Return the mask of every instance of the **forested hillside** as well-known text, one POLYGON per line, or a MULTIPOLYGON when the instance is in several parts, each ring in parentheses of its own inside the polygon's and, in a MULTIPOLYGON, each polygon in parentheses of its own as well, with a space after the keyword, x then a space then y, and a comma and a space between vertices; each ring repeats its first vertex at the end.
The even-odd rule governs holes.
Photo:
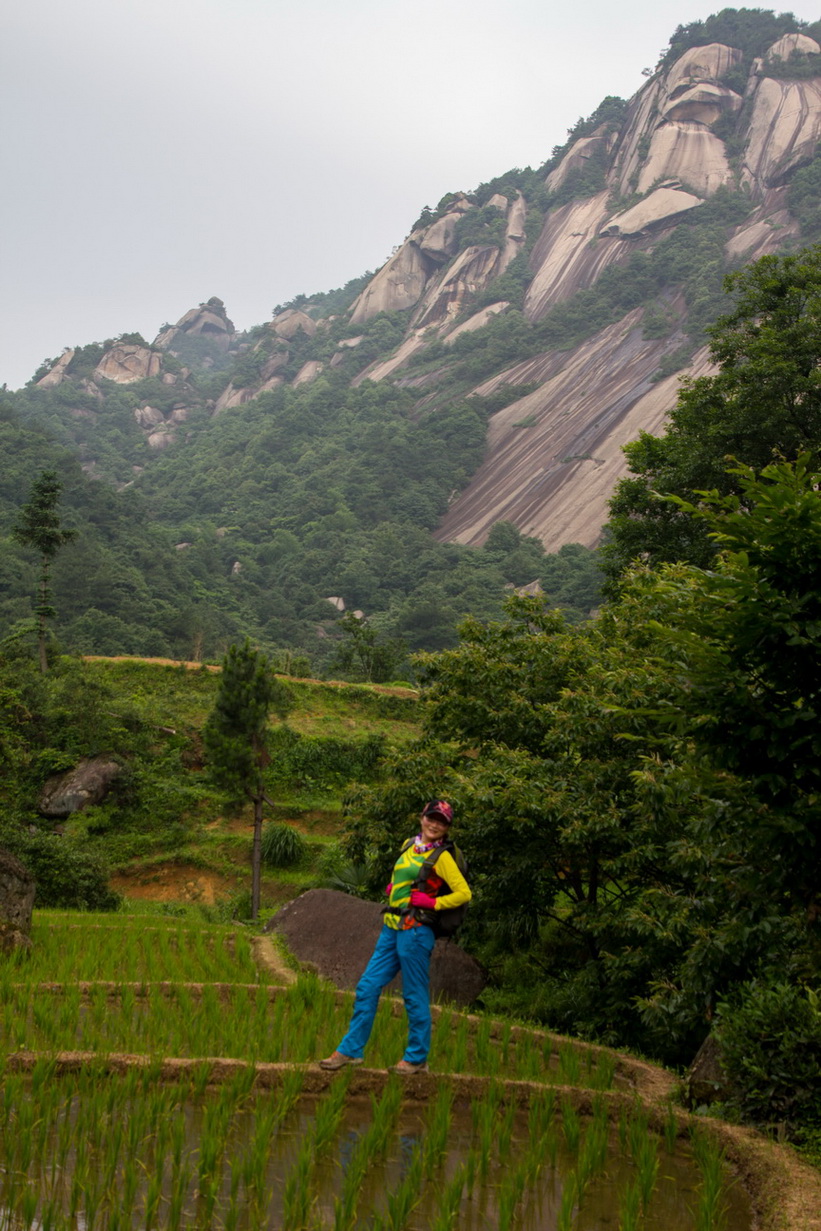
MULTIPOLYGON (((821 130, 821 28, 764 10, 728 10, 678 29, 643 88, 630 101, 608 96, 538 168, 515 168, 423 210, 384 268, 334 291, 298 296, 248 333, 239 333, 216 296, 147 341, 136 333, 80 345, 45 363, 24 390, 6 396, 7 458, 0 527, 6 535, 39 469, 54 465, 65 480, 65 519, 78 535, 55 559, 55 632, 67 648, 217 657, 240 632, 319 673, 339 659, 342 611, 363 613, 398 674, 407 675, 409 652, 453 646, 460 617, 498 618, 505 592, 526 586, 584 619, 600 602, 596 549, 614 486, 627 470, 621 448, 643 432, 660 433, 683 378, 712 371, 704 330, 728 305, 724 275, 767 252, 796 249, 819 236, 816 151, 821 130)), ((32 579, 30 556, 3 540, 9 561, 0 606, 10 626, 30 618, 32 579)))

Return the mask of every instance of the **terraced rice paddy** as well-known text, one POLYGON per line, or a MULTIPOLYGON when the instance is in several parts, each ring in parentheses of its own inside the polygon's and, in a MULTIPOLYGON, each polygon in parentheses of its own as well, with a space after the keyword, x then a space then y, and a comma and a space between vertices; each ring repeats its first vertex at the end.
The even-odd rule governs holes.
POLYGON ((383 1071, 401 1055, 406 1025, 392 1003, 382 1004, 365 1068, 326 1075, 313 1062, 337 1043, 349 1015, 350 999, 310 976, 284 988, 255 966, 247 933, 168 922, 67 920, 39 916, 32 958, 0 966, 0 1231, 120 1231, 124 1228, 188 1228, 407 1231, 514 1228, 532 1231, 748 1231, 752 1224, 744 1192, 730 1179, 711 1137, 687 1138, 673 1108, 653 1125, 608 1053, 507 1024, 445 1010, 435 1023, 432 1074, 404 1080, 383 1071))

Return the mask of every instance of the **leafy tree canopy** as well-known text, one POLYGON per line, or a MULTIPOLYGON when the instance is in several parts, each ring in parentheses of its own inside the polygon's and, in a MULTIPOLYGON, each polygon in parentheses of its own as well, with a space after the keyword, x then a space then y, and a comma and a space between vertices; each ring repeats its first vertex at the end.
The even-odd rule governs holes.
POLYGON ((710 488, 726 494, 739 491, 737 470, 727 470, 730 458, 760 470, 779 455, 790 458, 807 449, 814 458, 821 443, 821 246, 791 256, 767 256, 727 278, 725 286, 735 297, 735 308, 709 329, 711 357, 720 369, 717 374, 684 384, 664 435, 656 438, 645 432, 625 449, 632 477, 621 481, 610 504, 609 542, 604 551, 604 565, 612 588, 631 560, 640 555, 652 564, 680 559, 706 564, 716 551, 704 525, 684 508, 661 498, 673 494, 692 501, 697 492, 710 488))

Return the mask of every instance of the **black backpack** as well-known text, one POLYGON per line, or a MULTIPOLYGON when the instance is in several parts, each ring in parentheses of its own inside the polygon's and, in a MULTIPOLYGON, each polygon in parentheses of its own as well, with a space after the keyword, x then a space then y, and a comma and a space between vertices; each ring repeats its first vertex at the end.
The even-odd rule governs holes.
MULTIPOLYGON (((461 851, 451 840, 446 840, 443 844, 430 851, 420 869, 412 888, 428 893, 431 897, 441 897, 452 891, 444 880, 435 870, 436 861, 445 850, 451 855, 463 876, 468 880, 468 863, 461 851)), ((434 911, 420 908, 413 908, 419 921, 431 927, 436 937, 454 937, 464 920, 468 903, 450 909, 434 911)), ((400 853, 404 853, 415 842, 413 838, 405 842, 400 853)))

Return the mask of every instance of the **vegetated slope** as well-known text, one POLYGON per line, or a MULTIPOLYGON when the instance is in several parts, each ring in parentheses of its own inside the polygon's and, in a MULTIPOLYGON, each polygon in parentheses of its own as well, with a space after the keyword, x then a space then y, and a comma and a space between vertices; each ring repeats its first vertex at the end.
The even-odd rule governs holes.
MULTIPOLYGON (((721 280, 727 269, 821 234, 816 203, 821 125, 821 28, 759 10, 724 10, 719 15, 677 30, 656 72, 629 102, 608 96, 539 170, 512 170, 469 193, 450 194, 421 216, 384 268, 333 293, 298 297, 248 334, 238 335, 217 298, 193 310, 147 345, 137 334, 77 349, 45 365, 15 403, 79 452, 89 473, 147 492, 153 517, 171 529, 181 552, 204 551, 263 642, 299 646, 321 660, 334 620, 327 599, 380 616, 384 630, 404 636, 411 648, 451 645, 453 623, 463 612, 495 616, 504 587, 540 581, 554 599, 550 568, 531 542, 490 531, 501 520, 553 551, 573 542, 596 545, 614 482, 625 471, 620 447, 640 431, 660 428, 682 376, 708 370, 702 330, 724 307, 721 280)), ((595 589, 583 582, 574 601, 583 612, 596 604, 595 589)), ((588 561, 576 551, 558 566, 565 571, 588 561)), ((205 597, 221 610, 223 599, 202 582, 205 597)))
MULTIPOLYGON (((249 809, 215 784, 204 761, 202 730, 217 696, 218 675, 206 668, 191 670, 134 659, 84 662, 62 657, 44 677, 32 661, 0 661, 0 754, 4 770, 0 790, 0 844, 16 853, 37 875, 41 905, 107 908, 97 898, 107 895, 97 871, 101 862, 115 875, 114 888, 138 897, 216 903, 249 891, 252 820, 249 809), (45 781, 98 754, 117 761, 123 769, 105 800, 58 819, 41 815, 38 804, 45 781)), ((295 703, 286 723, 272 723, 266 790, 274 805, 266 809, 266 820, 284 822, 303 838, 293 864, 280 868, 273 859, 263 875, 263 906, 271 907, 325 876, 344 870, 345 860, 335 839, 342 827, 342 797, 349 781, 374 782, 382 753, 399 749, 418 734, 415 692, 291 679, 286 683, 295 703)))

